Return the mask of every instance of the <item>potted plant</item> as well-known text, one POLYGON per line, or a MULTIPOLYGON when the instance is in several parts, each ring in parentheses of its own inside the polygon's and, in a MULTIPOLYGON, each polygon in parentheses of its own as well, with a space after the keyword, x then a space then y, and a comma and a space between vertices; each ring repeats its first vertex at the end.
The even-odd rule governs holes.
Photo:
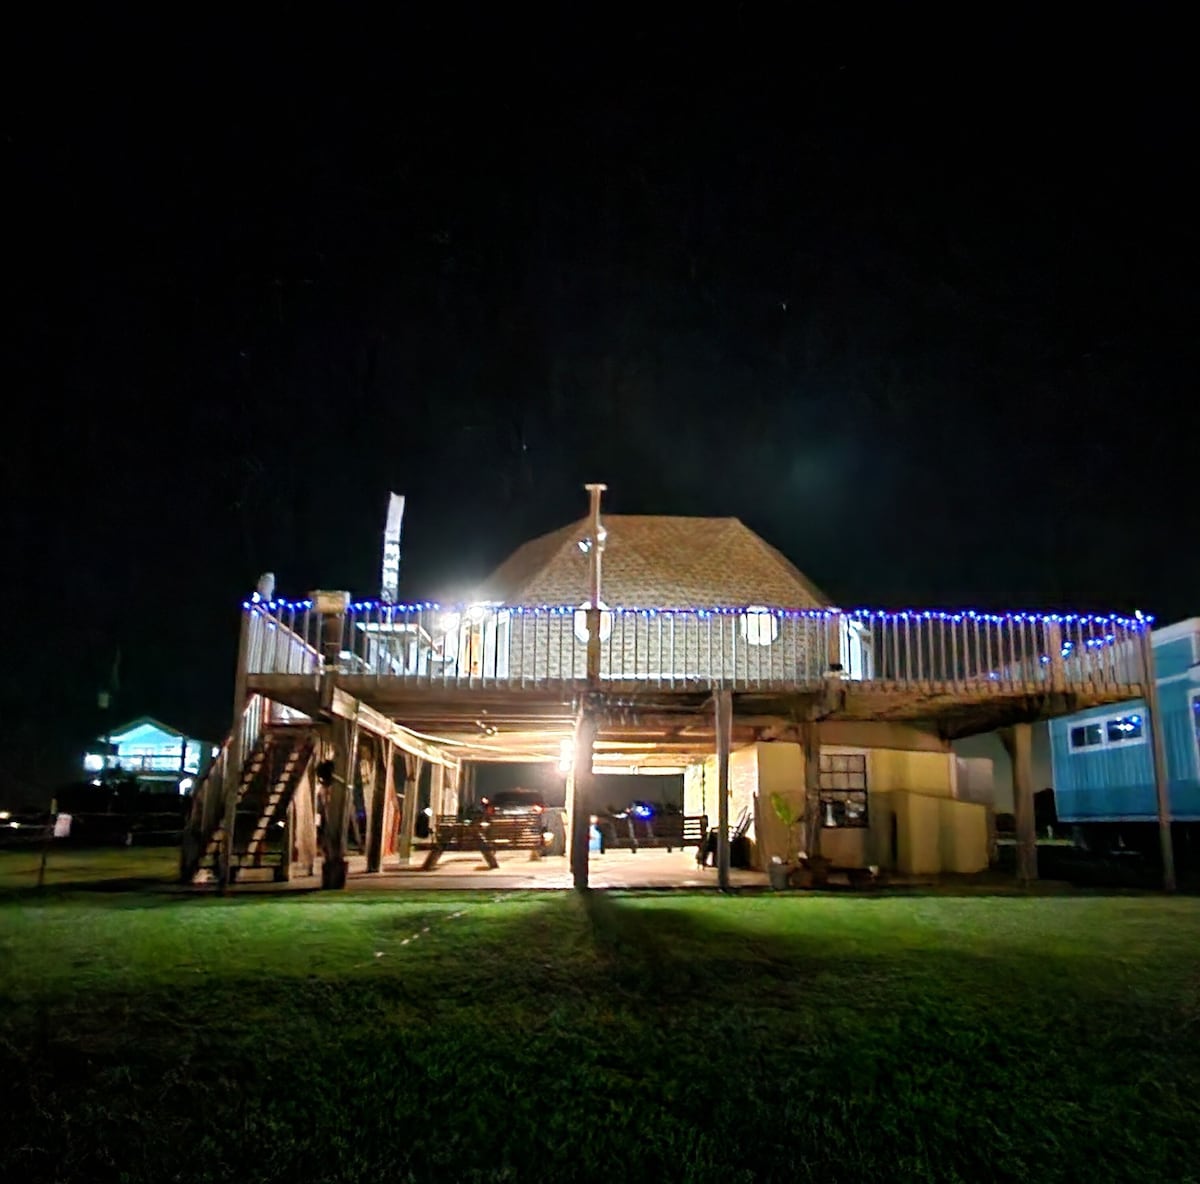
POLYGON ((777 857, 773 858, 768 868, 769 880, 772 888, 778 890, 786 888, 796 861, 795 854, 795 831, 801 819, 797 816, 790 803, 780 793, 772 793, 771 803, 777 817, 786 828, 787 838, 786 856, 784 862, 779 862, 777 857))

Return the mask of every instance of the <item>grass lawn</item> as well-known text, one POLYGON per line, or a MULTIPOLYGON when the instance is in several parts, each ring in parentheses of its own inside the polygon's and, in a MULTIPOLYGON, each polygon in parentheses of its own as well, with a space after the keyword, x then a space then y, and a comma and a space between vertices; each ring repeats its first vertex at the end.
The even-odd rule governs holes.
POLYGON ((8 892, 0 903, 0 1175, 15 1180, 259 1181, 558 1180, 657 1181, 872 1180, 1196 1181, 1200 1176, 1200 900, 1149 896, 921 897, 638 895, 378 893, 184 898, 168 893, 8 892))
MULTIPOLYGON (((128 891, 133 888, 171 882, 178 878, 179 852, 174 847, 83 848, 61 844, 51 844, 46 863, 44 884, 58 892, 73 888, 106 889, 128 891)), ((42 852, 38 845, 8 851, 0 850, 0 901, 5 893, 36 888, 42 852)))

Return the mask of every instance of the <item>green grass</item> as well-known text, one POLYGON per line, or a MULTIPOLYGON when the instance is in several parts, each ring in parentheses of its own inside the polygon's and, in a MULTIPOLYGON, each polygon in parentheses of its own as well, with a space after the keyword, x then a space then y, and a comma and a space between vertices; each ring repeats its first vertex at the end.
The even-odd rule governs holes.
POLYGON ((1200 1106, 1200 901, 1143 896, 980 897, 720 896, 443 893, 193 897, 162 892, 18 894, 0 904, 0 1076, 9 1100, 0 1110, 0 1177, 16 1180, 296 1180, 981 1181, 1196 1181, 1200 1106))
MULTIPOLYGON (((127 890, 133 887, 169 882, 177 878, 179 865, 179 849, 169 847, 88 849, 52 843, 47 854, 44 885, 57 891, 75 888, 127 890)), ((0 852, 0 894, 36 888, 42 852, 39 846, 33 846, 0 852)))

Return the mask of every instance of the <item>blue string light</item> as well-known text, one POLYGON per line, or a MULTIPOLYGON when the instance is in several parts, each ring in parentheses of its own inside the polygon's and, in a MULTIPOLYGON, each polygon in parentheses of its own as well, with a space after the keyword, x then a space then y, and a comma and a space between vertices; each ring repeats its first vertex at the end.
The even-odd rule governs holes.
MULTIPOLYGON (((1025 612, 989 613, 976 610, 858 609, 844 611, 828 608, 790 608, 718 605, 681 608, 626 606, 613 606, 601 611, 615 617, 708 619, 749 615, 765 615, 781 620, 802 620, 825 621, 842 618, 861 623, 900 621, 909 624, 934 621, 961 625, 968 622, 977 625, 1062 625, 1084 627, 1097 626, 1107 631, 1113 627, 1136 632, 1150 628, 1156 619, 1151 615, 1128 617, 1114 614, 1098 615, 1025 612)), ((401 616, 428 613, 465 614, 471 605, 444 605, 433 601, 398 603, 376 601, 356 601, 349 604, 347 612, 354 615, 401 616)), ((244 600, 242 610, 276 615, 305 613, 315 610, 314 600, 244 600)), ((517 616, 568 616, 587 611, 579 605, 489 605, 485 607, 517 616)), ((1084 639, 1088 646, 1112 644, 1114 636, 1084 639)), ((1065 642, 1064 654, 1072 643, 1065 642)))

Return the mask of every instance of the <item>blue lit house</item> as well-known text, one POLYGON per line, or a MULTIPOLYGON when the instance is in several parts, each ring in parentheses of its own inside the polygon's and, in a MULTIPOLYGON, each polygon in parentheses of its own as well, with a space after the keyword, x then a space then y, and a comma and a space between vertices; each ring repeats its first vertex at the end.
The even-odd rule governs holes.
MULTIPOLYGON (((1056 810, 1060 822, 1081 826, 1085 838, 1120 837, 1131 845, 1142 845, 1156 825, 1156 797, 1151 735, 1143 699, 1115 705, 1095 707, 1049 721, 1056 810)), ((1172 819, 1177 823, 1200 823, 1200 617, 1155 630, 1152 638, 1164 733, 1172 819)))
POLYGON ((211 760, 212 748, 208 742, 193 738, 146 715, 114 730, 109 736, 99 738, 83 759, 84 772, 98 785, 103 776, 132 776, 145 788, 160 791, 176 790, 183 795, 192 789, 196 778, 211 760))

